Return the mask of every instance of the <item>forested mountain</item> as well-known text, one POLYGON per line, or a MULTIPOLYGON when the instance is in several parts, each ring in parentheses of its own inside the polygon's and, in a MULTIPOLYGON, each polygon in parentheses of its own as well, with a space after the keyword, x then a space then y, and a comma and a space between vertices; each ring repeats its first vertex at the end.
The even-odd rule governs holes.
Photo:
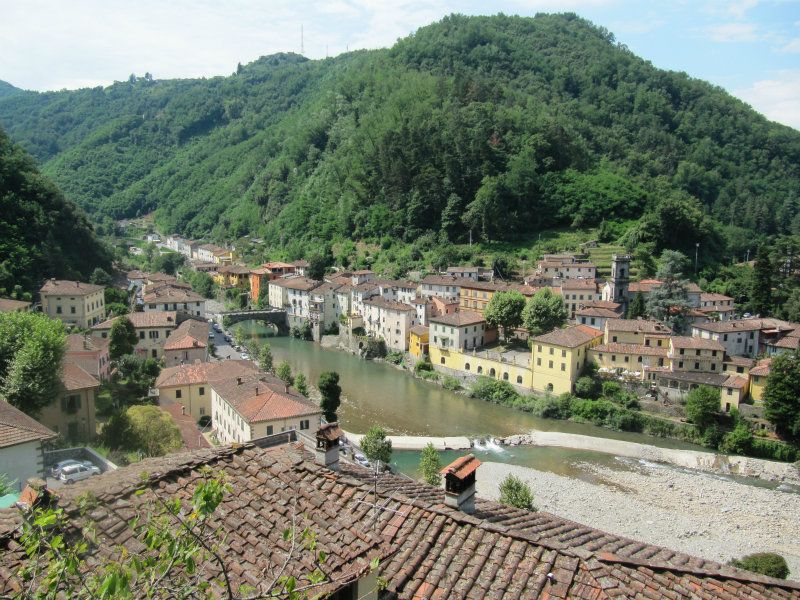
POLYGON ((36 291, 48 277, 88 279, 94 269, 98 267, 110 270, 110 255, 94 234, 92 227, 83 212, 63 196, 53 183, 39 173, 34 160, 21 148, 11 142, 6 134, 0 128, 0 296, 36 291))
POLYGON ((11 84, 0 79, 0 98, 12 95, 23 92, 23 90, 17 88, 11 84))
POLYGON ((705 241, 703 260, 715 260, 726 248, 764 235, 800 233, 800 132, 768 120, 719 88, 679 73, 659 70, 615 42, 612 34, 573 15, 540 15, 534 18, 449 16, 384 50, 355 52, 314 62, 295 55, 274 55, 237 68, 232 76, 192 80, 154 80, 149 75, 101 88, 68 92, 24 93, 0 99, 0 123, 44 164, 44 171, 88 212, 117 218, 152 211, 165 230, 223 238, 252 233, 274 244, 382 237, 411 240, 428 230, 457 242, 470 234, 487 239, 512 239, 558 225, 590 226, 641 219, 626 235, 629 242, 655 249, 669 247, 693 252, 695 240, 705 241))

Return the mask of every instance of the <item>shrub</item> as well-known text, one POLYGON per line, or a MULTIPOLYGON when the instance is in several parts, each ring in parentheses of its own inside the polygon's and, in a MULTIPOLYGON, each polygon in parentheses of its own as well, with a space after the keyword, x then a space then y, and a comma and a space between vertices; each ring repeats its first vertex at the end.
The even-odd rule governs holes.
POLYGON ((537 510, 533 504, 533 494, 529 485, 516 476, 509 474, 504 478, 499 487, 500 493, 500 502, 507 505, 522 509, 533 510, 537 510))
POLYGON ((211 416, 209 415, 202 415, 198 421, 198 425, 203 428, 208 427, 211 423, 211 416))
POLYGON ((800 458, 800 453, 797 448, 785 443, 773 440, 758 438, 753 438, 751 444, 750 455, 755 457, 786 462, 794 462, 800 458))
POLYGON ((386 357, 386 361, 396 365, 400 365, 404 363, 405 356, 403 352, 395 351, 391 351, 387 353, 386 357))
POLYGON ((720 441, 718 447, 720 451, 726 453, 743 455, 750 454, 753 441, 753 437, 748 426, 743 423, 739 423, 732 431, 724 435, 720 441))
POLYGON ((601 387, 598 381, 588 376, 582 376, 576 381, 575 390, 576 395, 582 398, 589 399, 595 399, 601 394, 601 387))
POLYGON ((514 405, 516 400, 521 397, 508 382, 487 377, 480 377, 471 385, 471 395, 478 398, 498 404, 503 404, 514 405))
POLYGON ((460 382, 457 378, 450 376, 444 376, 442 380, 442 386, 446 389, 453 391, 455 391, 461 388, 460 382))
POLYGON ((613 398, 617 397, 622 390, 620 384, 616 382, 612 381, 605 381, 602 385, 602 393, 603 397, 609 398, 613 398))
POLYGON ((771 577, 782 579, 786 579, 789 573, 789 569, 785 559, 782 556, 775 553, 757 553, 742 557, 741 559, 735 559, 730 562, 731 565, 739 568, 771 577))
POLYGON ((687 419, 698 427, 701 431, 709 427, 714 423, 716 414, 719 410, 720 402, 720 395, 719 390, 703 385, 691 390, 687 396, 685 410, 687 419))
POLYGON ((426 355, 423 360, 420 361, 415 364, 414 369, 415 373, 420 374, 423 372, 433 372, 433 366, 429 359, 426 355))

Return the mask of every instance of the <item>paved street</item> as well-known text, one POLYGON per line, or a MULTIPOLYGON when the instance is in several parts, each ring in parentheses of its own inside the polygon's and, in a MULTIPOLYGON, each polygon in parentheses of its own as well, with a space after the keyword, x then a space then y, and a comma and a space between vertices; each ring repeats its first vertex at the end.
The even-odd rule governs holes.
POLYGON ((226 359, 241 359, 241 353, 235 350, 233 346, 233 341, 229 342, 225 341, 224 336, 225 334, 212 329, 214 336, 213 340, 210 339, 214 344, 216 351, 216 356, 219 360, 226 359))

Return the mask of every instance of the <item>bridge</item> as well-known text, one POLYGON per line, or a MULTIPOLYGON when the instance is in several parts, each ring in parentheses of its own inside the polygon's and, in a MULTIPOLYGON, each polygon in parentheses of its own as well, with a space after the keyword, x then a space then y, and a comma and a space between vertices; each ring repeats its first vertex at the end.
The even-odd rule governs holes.
POLYGON ((280 334, 288 334, 289 330, 287 315, 285 309, 271 308, 263 309, 245 309, 229 311, 225 311, 218 313, 221 318, 226 317, 231 324, 249 320, 259 320, 276 326, 280 334))

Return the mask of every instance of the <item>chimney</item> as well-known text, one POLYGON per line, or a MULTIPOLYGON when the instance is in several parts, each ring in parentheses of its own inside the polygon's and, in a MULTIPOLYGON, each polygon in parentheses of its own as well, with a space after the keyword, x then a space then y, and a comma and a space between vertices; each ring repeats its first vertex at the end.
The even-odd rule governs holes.
POLYGON ((242 378, 240 377, 236 377, 237 386, 242 384, 242 378))
POLYGON ((258 396, 259 394, 259 389, 257 385, 255 388, 255 395, 258 396))
POLYGON ((343 432, 339 427, 337 422, 322 424, 316 434, 316 454, 315 463, 334 471, 339 471, 339 440, 342 436, 343 432))
POLYGON ((445 505, 458 509, 470 515, 475 511, 475 498, 476 472, 481 463, 472 453, 457 459, 440 471, 445 477, 445 505))

